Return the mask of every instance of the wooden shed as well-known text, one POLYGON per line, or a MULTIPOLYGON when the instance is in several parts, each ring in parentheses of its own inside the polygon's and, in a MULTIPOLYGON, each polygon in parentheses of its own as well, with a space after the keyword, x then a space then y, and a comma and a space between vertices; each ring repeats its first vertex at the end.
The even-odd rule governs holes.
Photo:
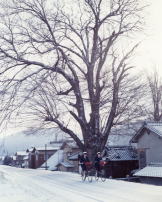
POLYGON ((130 146, 113 146, 109 147, 106 147, 105 150, 105 157, 104 157, 107 162, 105 169, 106 177, 117 178, 123 178, 130 174, 132 170, 138 169, 138 157, 136 149, 130 146))

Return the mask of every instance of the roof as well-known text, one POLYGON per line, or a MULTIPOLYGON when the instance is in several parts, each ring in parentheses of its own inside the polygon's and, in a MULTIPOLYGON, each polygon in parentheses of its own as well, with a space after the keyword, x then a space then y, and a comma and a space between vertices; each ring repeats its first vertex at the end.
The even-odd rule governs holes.
POLYGON ((76 152, 78 153, 75 153, 69 156, 68 159, 71 160, 78 160, 78 155, 82 153, 80 152, 76 152))
POLYGON ((61 147, 59 146, 52 147, 50 146, 45 147, 47 148, 43 147, 39 147, 35 149, 39 151, 50 150, 57 150, 61 147))
POLYGON ((147 166, 139 171, 137 171, 134 175, 134 176, 149 177, 153 177, 162 178, 162 164, 160 165, 151 165, 147 166))
POLYGON ((50 157, 47 161, 47 164, 46 162, 41 165, 41 167, 45 167, 47 165, 49 170, 56 170, 59 163, 60 164, 63 160, 63 150, 58 150, 57 152, 50 157))
POLYGON ((137 142, 140 136, 141 137, 143 134, 144 130, 148 130, 161 137, 162 137, 162 122, 144 122, 143 126, 139 129, 135 135, 130 141, 132 143, 137 143, 137 142))
MULTIPOLYGON (((46 151, 55 150, 59 150, 60 148, 59 144, 58 146, 52 147, 54 146, 47 146, 46 149, 44 145, 44 147, 36 147, 35 149, 38 151, 43 151, 48 150, 46 151)), ((33 147, 28 150, 31 152, 32 152, 34 148, 33 147)))
POLYGON ((28 154, 27 156, 24 157, 23 160, 28 160, 29 158, 28 154))
POLYGON ((122 134, 124 135, 120 135, 116 134, 118 135, 110 135, 108 139, 107 145, 110 146, 129 146, 130 145, 130 141, 132 138, 133 137, 128 135, 122 134))
POLYGON ((127 146, 121 146, 117 147, 109 147, 105 149, 106 155, 105 157, 109 159, 111 161, 125 161, 134 160, 138 160, 138 157, 137 152, 133 147, 127 146))
POLYGON ((74 165, 66 161, 59 163, 65 167, 71 167, 69 168, 74 167, 74 165))
POLYGON ((25 151, 17 151, 16 154, 18 156, 25 156, 29 154, 25 151))
POLYGON ((73 149, 78 149, 79 148, 77 144, 73 141, 74 142, 66 142, 66 141, 62 144, 61 149, 64 149, 65 146, 67 146, 73 149))
POLYGON ((120 125, 116 125, 112 128, 109 136, 108 139, 107 145, 110 146, 130 146, 130 141, 134 135, 139 129, 144 124, 140 121, 141 122, 137 121, 139 122, 131 122, 124 124, 120 125))
POLYGON ((77 148, 75 149, 79 148, 78 145, 74 142, 69 143, 67 144, 72 148, 77 148))

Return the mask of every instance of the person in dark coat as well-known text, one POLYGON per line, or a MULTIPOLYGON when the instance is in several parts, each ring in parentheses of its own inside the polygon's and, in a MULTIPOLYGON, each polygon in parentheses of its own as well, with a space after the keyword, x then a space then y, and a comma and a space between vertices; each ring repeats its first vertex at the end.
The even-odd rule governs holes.
POLYGON ((87 152, 83 152, 83 155, 79 156, 81 155, 78 156, 79 164, 81 165, 82 171, 85 171, 86 169, 86 167, 85 163, 90 162, 90 161, 87 155, 87 152))
POLYGON ((95 167, 98 172, 102 171, 101 170, 101 167, 100 163, 102 160, 101 153, 99 152, 97 152, 97 154, 95 158, 95 162, 93 163, 95 163, 95 167))

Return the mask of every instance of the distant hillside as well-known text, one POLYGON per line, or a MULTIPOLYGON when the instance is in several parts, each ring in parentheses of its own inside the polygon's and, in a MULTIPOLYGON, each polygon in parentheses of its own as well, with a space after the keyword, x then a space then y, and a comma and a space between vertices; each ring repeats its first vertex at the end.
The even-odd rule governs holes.
POLYGON ((9 154, 13 154, 17 151, 24 150, 33 146, 43 146, 51 141, 53 141, 63 139, 66 137, 64 133, 60 132, 59 130, 55 128, 50 128, 52 129, 43 129, 35 132, 33 131, 24 131, 13 134, 9 136, 4 137, 0 137, 0 156, 3 155, 9 154))

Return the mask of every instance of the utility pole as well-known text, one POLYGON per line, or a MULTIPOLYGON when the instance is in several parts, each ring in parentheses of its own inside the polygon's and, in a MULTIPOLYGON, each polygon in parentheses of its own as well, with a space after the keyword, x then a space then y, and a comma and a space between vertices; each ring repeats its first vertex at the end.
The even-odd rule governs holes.
POLYGON ((45 168, 47 171, 47 144, 45 144, 45 168))

